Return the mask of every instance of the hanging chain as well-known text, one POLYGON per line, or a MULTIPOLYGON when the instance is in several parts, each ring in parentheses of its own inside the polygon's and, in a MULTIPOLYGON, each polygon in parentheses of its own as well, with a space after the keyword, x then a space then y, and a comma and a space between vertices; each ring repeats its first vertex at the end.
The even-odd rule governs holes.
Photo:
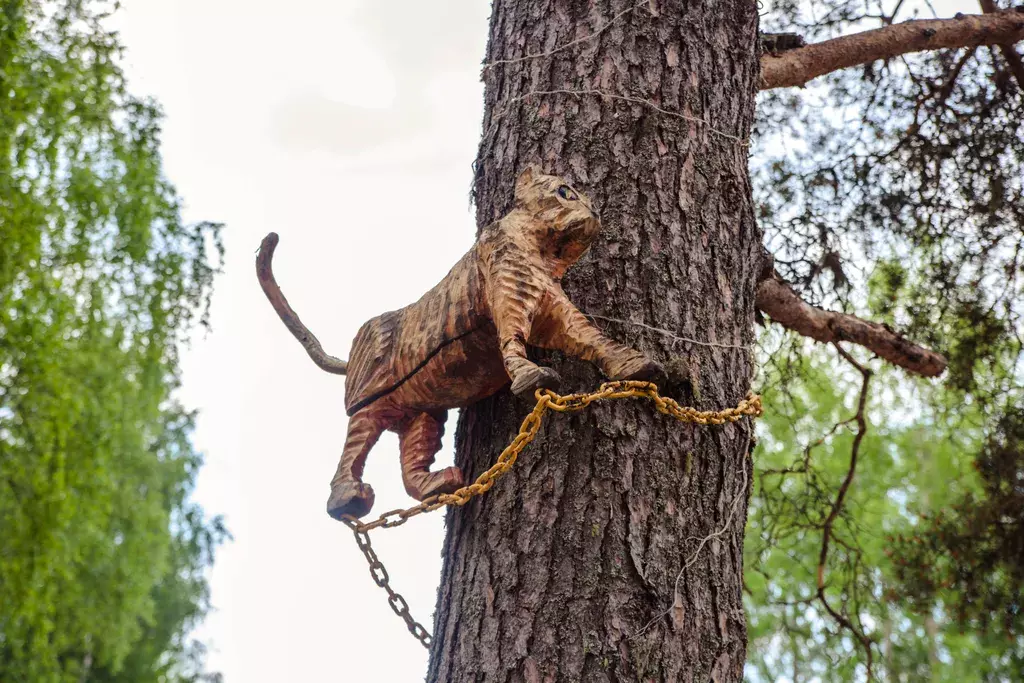
POLYGON ((646 398, 653 401, 657 410, 680 421, 705 425, 735 422, 746 416, 759 417, 763 412, 760 395, 748 394, 736 407, 717 411, 702 411, 680 405, 673 399, 661 396, 653 383, 639 381, 616 381, 602 384, 595 392, 579 394, 560 395, 550 390, 538 389, 535 394, 537 402, 531 413, 524 419, 516 436, 498 457, 495 463, 472 483, 451 493, 431 496, 411 508, 391 510, 382 514, 375 520, 364 523, 351 516, 343 516, 342 521, 353 531, 357 545, 366 558, 374 582, 388 593, 388 602, 394 612, 403 619, 410 633, 429 649, 431 640, 431 634, 411 616, 406 600, 391 588, 388 573, 372 548, 368 532, 377 528, 390 528, 402 525, 410 518, 450 505, 463 506, 471 499, 490 490, 496 481, 512 467, 523 450, 535 437, 548 410, 561 413, 581 411, 595 401, 630 398, 646 398))
POLYGON ((375 583, 386 591, 388 595, 388 604, 397 615, 402 618, 411 634, 419 640, 425 648, 429 649, 431 641, 431 636, 424 626, 418 622, 411 616, 408 604, 404 597, 391 588, 388 572, 376 554, 372 547, 369 535, 365 530, 358 530, 348 519, 344 520, 353 530, 358 547, 362 551, 368 562, 371 575, 375 583))

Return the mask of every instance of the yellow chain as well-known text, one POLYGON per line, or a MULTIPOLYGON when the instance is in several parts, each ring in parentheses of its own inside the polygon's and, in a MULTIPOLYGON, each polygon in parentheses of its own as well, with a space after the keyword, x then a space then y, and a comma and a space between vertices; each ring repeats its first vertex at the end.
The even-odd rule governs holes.
POLYGON ((560 395, 550 390, 538 389, 535 394, 537 402, 531 413, 524 419, 516 436, 498 457, 494 465, 478 477, 474 482, 451 493, 431 496, 411 508, 391 510, 382 514, 375 520, 364 523, 351 516, 346 516, 341 519, 354 533, 357 544, 367 560, 373 580, 389 594, 388 602, 394 612, 404 620, 409 630, 425 647, 430 648, 431 635, 423 626, 412 618, 406 600, 391 588, 387 571, 371 547, 368 531, 378 528, 390 528, 402 525, 410 518, 450 505, 461 506, 492 488, 495 482, 513 466, 521 452, 535 437, 541 425, 544 414, 549 410, 561 413, 580 411, 596 401, 609 399, 646 398, 654 402, 657 410, 680 421, 708 425, 739 421, 743 416, 760 417, 763 413, 760 395, 748 394, 736 407, 717 411, 699 411, 691 407, 680 406, 675 400, 660 395, 656 385, 648 382, 630 381, 616 381, 602 384, 597 391, 584 394, 560 395))

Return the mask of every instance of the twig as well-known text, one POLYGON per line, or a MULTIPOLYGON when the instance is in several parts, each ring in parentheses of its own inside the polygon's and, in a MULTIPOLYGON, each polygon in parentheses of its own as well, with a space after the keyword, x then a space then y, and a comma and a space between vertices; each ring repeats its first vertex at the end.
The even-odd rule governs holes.
POLYGON ((810 459, 812 451, 822 445, 842 427, 855 419, 854 417, 849 419, 835 423, 829 431, 816 440, 807 444, 803 451, 803 457, 802 464, 798 467, 793 466, 781 469, 769 468, 762 471, 760 475, 762 479, 767 476, 781 476, 791 474, 805 474, 809 472, 810 459))
POLYGON ((668 608, 654 617, 626 640, 631 640, 640 636, 648 630, 651 626, 670 613, 681 600, 679 585, 686 570, 695 563, 701 551, 708 541, 723 535, 730 529, 739 502, 745 499, 748 478, 748 474, 745 461, 749 451, 749 447, 744 453, 744 465, 741 471, 743 475, 740 487, 732 502, 727 518, 719 529, 704 537, 689 536, 684 543, 694 540, 700 541, 697 547, 684 564, 678 573, 673 586, 673 600, 668 608))
POLYGON ((975 53, 978 48, 972 47, 963 54, 957 62, 936 98, 939 106, 941 107, 945 105, 946 101, 952 93, 958 78, 964 66, 975 53))
POLYGON ((850 461, 847 474, 842 483, 827 517, 822 527, 822 546, 820 551, 816 574, 817 586, 817 597, 827 612, 843 627, 851 632, 866 652, 867 680, 872 681, 872 654, 870 638, 855 626, 850 619, 833 608, 828 601, 825 592, 825 568, 830 542, 832 538, 832 527, 842 508, 845 497, 854 479, 860 446, 867 429, 865 410, 869 383, 872 371, 859 363, 837 343, 833 343, 839 354, 862 374, 862 385, 859 397, 857 412, 854 419, 859 427, 851 447, 850 461))
POLYGON ((573 46, 595 39, 622 17, 634 11, 644 5, 650 5, 651 0, 642 0, 633 6, 621 11, 602 25, 592 33, 565 43, 547 51, 529 54, 516 58, 500 59, 484 64, 481 70, 486 70, 502 64, 511 64, 534 59, 539 59, 551 56, 573 46))

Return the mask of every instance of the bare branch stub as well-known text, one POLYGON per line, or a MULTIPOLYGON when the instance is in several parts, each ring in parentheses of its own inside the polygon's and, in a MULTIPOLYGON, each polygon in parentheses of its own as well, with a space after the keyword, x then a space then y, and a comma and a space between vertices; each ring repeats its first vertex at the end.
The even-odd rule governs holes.
POLYGON ((764 280, 759 284, 756 295, 756 306, 774 321, 789 329, 823 343, 848 341, 864 347, 893 364, 919 375, 933 377, 940 376, 946 367, 946 359, 940 354, 910 342, 886 326, 863 320, 854 316, 838 312, 822 310, 806 303, 782 280, 774 276, 764 280))
POLYGON ((1024 7, 981 15, 961 15, 955 18, 931 20, 913 20, 817 43, 785 52, 776 57, 768 53, 762 57, 762 90, 784 87, 802 86, 812 79, 838 70, 918 51, 986 45, 1012 45, 1024 39, 1024 7))
POLYGON ((760 33, 760 38, 761 48, 763 52, 775 56, 779 56, 783 52, 803 47, 807 44, 802 36, 796 33, 788 32, 783 33, 760 33))

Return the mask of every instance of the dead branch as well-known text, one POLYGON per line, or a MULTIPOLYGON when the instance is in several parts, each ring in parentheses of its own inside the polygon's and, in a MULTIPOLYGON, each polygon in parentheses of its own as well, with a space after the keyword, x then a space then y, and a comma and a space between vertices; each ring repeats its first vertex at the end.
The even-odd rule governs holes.
POLYGON ((783 87, 802 86, 814 78, 838 70, 904 54, 927 50, 991 45, 1010 46, 1024 39, 1024 7, 979 15, 959 15, 952 19, 913 20, 809 45, 784 52, 777 56, 766 54, 761 58, 762 78, 761 90, 783 87))
POLYGON ((272 232, 263 239, 256 260, 257 277, 266 296, 286 327, 300 342, 316 365, 327 372, 344 375, 347 370, 347 363, 326 353, 318 339, 301 321, 284 296, 276 282, 272 269, 272 258, 280 236, 272 232))
POLYGON ((946 359, 940 354, 912 343, 884 325, 867 321, 841 312, 826 311, 807 304, 776 274, 758 284, 756 296, 756 306, 773 321, 824 344, 847 341, 860 345, 893 364, 920 375, 928 377, 940 376, 947 365, 946 359))

